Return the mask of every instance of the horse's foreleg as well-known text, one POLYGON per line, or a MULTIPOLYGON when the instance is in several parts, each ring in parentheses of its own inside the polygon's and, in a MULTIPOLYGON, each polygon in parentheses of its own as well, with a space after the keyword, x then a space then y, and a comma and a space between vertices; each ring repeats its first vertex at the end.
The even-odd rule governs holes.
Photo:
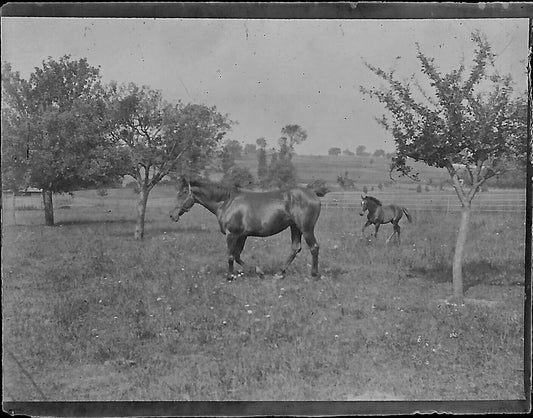
POLYGON ((311 232, 304 233, 304 238, 306 242, 309 247, 312 257, 312 263, 311 276, 318 276, 318 264, 319 246, 312 230, 311 232))
POLYGON ((378 231, 380 227, 380 225, 381 224, 377 223, 375 225, 375 230, 374 237, 377 238, 378 231))
POLYGON ((301 250, 301 238, 302 234, 300 230, 294 226, 291 226, 290 231, 291 229, 291 252, 288 257, 281 271, 281 275, 283 275, 296 256, 301 250))
POLYGON ((236 259, 235 254, 239 237, 235 235, 228 233, 227 236, 227 241, 228 263, 228 274, 227 278, 229 282, 235 278, 234 273, 234 260, 236 259))
POLYGON ((371 223, 368 219, 362 228, 361 231, 361 238, 364 239, 365 237, 364 232, 366 228, 370 225, 371 225, 371 223))

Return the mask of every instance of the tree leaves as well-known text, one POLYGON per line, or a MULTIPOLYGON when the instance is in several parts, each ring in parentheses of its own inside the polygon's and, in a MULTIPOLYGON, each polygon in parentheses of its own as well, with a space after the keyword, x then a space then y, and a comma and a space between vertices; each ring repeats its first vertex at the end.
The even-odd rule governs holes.
MULTIPOLYGON (((8 145, 2 150, 19 156, 21 148, 26 147, 26 160, 17 159, 11 166, 3 167, 3 171, 16 172, 24 172, 24 182, 29 185, 55 192, 67 192, 80 188, 92 186, 104 181, 108 183, 116 178, 117 173, 113 170, 96 173, 94 160, 103 158, 100 150, 112 145, 103 136, 106 127, 105 118, 106 111, 98 68, 90 67, 85 59, 74 61, 67 55, 56 61, 50 58, 31 74, 28 81, 21 79, 18 73, 12 71, 9 64, 4 63, 2 77, 3 101, 3 126, 10 126, 10 135, 3 138, 8 145)), ((110 168, 111 164, 103 164, 110 168)))
POLYGON ((213 153, 231 125, 226 115, 221 115, 214 107, 210 108, 202 105, 178 103, 174 104, 164 101, 160 92, 145 86, 140 87, 131 83, 123 86, 112 85, 108 92, 110 113, 108 117, 112 126, 109 135, 122 150, 125 164, 124 172, 133 175, 140 186, 150 189, 166 175, 174 171, 190 174, 199 170, 206 158, 213 153))
POLYGON ((489 178, 505 170, 506 163, 517 156, 517 152, 524 149, 526 129, 525 125, 524 98, 512 99, 512 81, 510 76, 501 76, 496 73, 487 75, 490 66, 494 61, 494 55, 486 38, 478 32, 474 32, 471 39, 477 46, 469 73, 464 64, 446 74, 438 69, 433 58, 426 56, 416 44, 422 73, 426 76, 433 91, 431 95, 425 92, 416 81, 414 90, 408 81, 397 80, 392 72, 388 73, 367 63, 366 67, 387 83, 386 87, 360 88, 361 92, 383 103, 391 118, 384 115, 376 120, 391 133, 396 143, 397 153, 392 167, 405 175, 413 177, 412 169, 407 165, 408 158, 426 163, 431 166, 446 168, 452 177, 458 174, 453 168, 454 164, 462 164, 475 184, 474 190, 489 178))

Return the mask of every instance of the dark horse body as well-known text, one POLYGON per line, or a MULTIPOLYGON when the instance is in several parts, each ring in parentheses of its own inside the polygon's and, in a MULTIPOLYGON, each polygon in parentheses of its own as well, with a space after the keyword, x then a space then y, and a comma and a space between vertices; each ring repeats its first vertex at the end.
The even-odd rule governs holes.
POLYGON ((292 244, 291 251, 281 271, 282 276, 296 255, 301 251, 301 240, 302 234, 312 254, 312 275, 316 276, 318 272, 318 259, 319 247, 314 234, 314 228, 320 214, 321 202, 313 190, 306 188, 295 188, 264 192, 251 192, 227 188, 217 184, 198 181, 187 182, 182 180, 176 208, 169 215, 175 222, 197 202, 217 216, 221 232, 226 235, 228 254, 228 279, 232 279, 234 275, 234 261, 240 264, 243 268, 248 268, 240 257, 248 236, 265 237, 275 235, 290 227, 292 244))
POLYGON ((383 206, 379 200, 371 196, 362 196, 360 216, 363 216, 366 211, 368 211, 367 220, 361 231, 362 236, 364 239, 364 231, 369 225, 374 224, 375 226, 375 231, 374 236, 376 237, 381 224, 392 223, 394 230, 393 232, 386 241, 388 243, 396 233, 398 237, 398 243, 400 243, 400 229, 399 222, 404 213, 410 223, 412 219, 406 208, 394 204, 383 206))

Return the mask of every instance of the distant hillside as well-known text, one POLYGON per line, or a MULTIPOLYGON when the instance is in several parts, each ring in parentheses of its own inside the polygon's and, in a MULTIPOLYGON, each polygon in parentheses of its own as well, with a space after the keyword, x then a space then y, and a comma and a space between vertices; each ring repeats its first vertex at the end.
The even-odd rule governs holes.
MULTIPOLYGON (((344 176, 347 171, 349 179, 353 179, 358 187, 366 186, 370 187, 383 183, 390 182, 389 171, 390 160, 383 157, 335 156, 294 155, 293 160, 301 183, 307 183, 313 180, 322 179, 332 184, 337 184, 337 176, 344 176)), ((413 162, 413 166, 420 174, 420 178, 423 182, 430 181, 436 185, 442 180, 447 179, 447 172, 443 169, 431 168, 424 164, 413 162)), ((237 165, 248 167, 255 176, 257 172, 257 157, 251 154, 236 160, 237 165)), ((406 177, 393 174, 393 178, 400 183, 416 183, 406 177)))
MULTIPOLYGON (((401 176, 395 171, 392 175, 394 182, 389 176, 390 159, 384 157, 339 156, 294 155, 293 159, 300 183, 308 183, 314 180, 324 180, 331 185, 337 185, 337 176, 343 176, 347 173, 349 179, 354 180, 356 189, 361 190, 366 185, 368 189, 381 183, 385 186, 391 185, 402 186, 414 186, 430 184, 434 187, 439 187, 440 183, 449 181, 449 176, 446 170, 427 166, 423 163, 411 161, 409 163, 419 175, 420 182, 416 182, 405 176, 401 176)), ((487 183, 488 187, 509 188, 525 188, 525 170, 515 169, 499 177, 490 179, 487 183)), ((235 161, 236 165, 249 168, 255 178, 257 174, 257 158, 255 154, 244 155, 235 161)), ((222 171, 211 168, 210 177, 214 180, 221 180, 222 171)))

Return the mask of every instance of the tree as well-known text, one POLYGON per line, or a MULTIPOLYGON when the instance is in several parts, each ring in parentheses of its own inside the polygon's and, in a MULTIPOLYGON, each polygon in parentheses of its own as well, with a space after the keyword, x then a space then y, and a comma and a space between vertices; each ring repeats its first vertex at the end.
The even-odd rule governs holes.
POLYGON ((220 162, 223 173, 227 173, 230 169, 232 167, 235 165, 235 159, 234 155, 228 147, 227 145, 222 148, 222 149, 220 153, 220 162))
POLYGON ((263 188, 267 186, 268 180, 268 173, 267 160, 266 151, 264 147, 260 147, 257 151, 258 162, 257 175, 259 184, 263 188))
POLYGON ((297 180, 296 169, 290 158, 283 154, 284 153, 279 151, 273 153, 271 157, 271 162, 269 166, 269 185, 278 188, 287 188, 296 185, 297 180))
POLYGON ((269 169, 269 185, 277 188, 290 187, 296 185, 297 180, 296 169, 292 161, 292 155, 293 149, 290 140, 286 137, 280 137, 278 141, 279 149, 272 154, 269 169))
POLYGON ((299 144, 306 140, 308 136, 306 130, 296 124, 291 125, 287 125, 282 128, 281 132, 282 136, 286 137, 288 140, 288 145, 292 153, 294 150, 294 146, 299 144))
POLYGON ((240 158, 242 156, 243 146, 236 140, 230 140, 226 142, 225 147, 225 148, 232 157, 234 159, 240 158))
POLYGON ((431 97, 416 83, 417 90, 421 92, 421 97, 415 97, 410 83, 397 80, 392 72, 386 72, 367 63, 368 68, 387 83, 387 87, 367 89, 361 86, 361 91, 383 103, 392 118, 383 117, 377 120, 385 129, 392 133, 396 146, 396 155, 393 159, 393 167, 402 174, 416 178, 416 174, 408 164, 408 158, 425 163, 430 166, 445 168, 462 207, 460 223, 452 266, 453 284, 453 296, 457 303, 462 303, 463 297, 462 263, 468 228, 472 201, 476 194, 487 180, 504 172, 514 158, 523 158, 522 150, 526 141, 526 117, 524 96, 513 99, 512 81, 510 76, 501 76, 496 73, 487 74, 494 61, 490 46, 485 37, 474 31, 471 38, 477 47, 470 71, 466 72, 464 64, 447 74, 440 73, 433 59, 423 54, 417 43, 418 57, 423 75, 427 76, 434 93, 431 97), (460 180, 460 170, 464 170, 469 178, 471 186, 460 180))
POLYGON ((354 156, 355 154, 355 153, 348 149, 346 149, 342 151, 342 154, 348 156, 354 156))
POLYGON ((261 137, 256 140, 257 147, 265 149, 267 145, 265 138, 261 137))
POLYGON ((381 149, 377 149, 373 154, 374 157, 385 157, 385 151, 381 149))
POLYGON ((225 173, 221 181, 225 184, 231 187, 244 188, 248 188, 254 185, 255 180, 249 168, 241 166, 233 166, 225 173))
POLYGON ((86 59, 72 60, 68 54, 57 61, 49 58, 25 80, 6 63, 2 63, 2 126, 3 130, 2 153, 2 170, 12 187, 32 186, 42 190, 46 226, 54 226, 53 193, 64 193, 83 188, 105 185, 116 180, 118 174, 115 149, 106 136, 108 128, 106 115, 105 94, 98 69, 89 65, 86 59))
POLYGON ((153 90, 146 86, 139 87, 132 83, 120 87, 111 85, 111 119, 114 123, 114 128, 110 135, 117 143, 121 152, 124 167, 123 174, 128 174, 134 178, 139 190, 137 206, 137 216, 135 232, 135 239, 143 239, 146 207, 149 193, 157 183, 170 173, 182 175, 191 175, 199 172, 214 153, 231 124, 226 115, 219 114, 215 107, 211 108, 196 104, 170 103, 163 100, 160 92, 153 90))
POLYGON ((257 149, 256 145, 252 143, 247 143, 249 144, 245 144, 244 149, 243 151, 245 155, 255 154, 257 149))
POLYGON ((356 149, 356 155, 359 156, 367 156, 370 154, 366 152, 366 146, 362 145, 358 145, 356 149))
POLYGON ((341 154, 341 149, 337 147, 333 147, 328 150, 328 155, 332 155, 337 156, 341 154))
POLYGON ((266 140, 262 137, 261 137, 256 140, 257 148, 258 146, 257 155, 258 161, 257 176, 259 185, 263 188, 267 187, 268 181, 268 170, 267 161, 266 148, 265 150, 267 144, 266 140))

